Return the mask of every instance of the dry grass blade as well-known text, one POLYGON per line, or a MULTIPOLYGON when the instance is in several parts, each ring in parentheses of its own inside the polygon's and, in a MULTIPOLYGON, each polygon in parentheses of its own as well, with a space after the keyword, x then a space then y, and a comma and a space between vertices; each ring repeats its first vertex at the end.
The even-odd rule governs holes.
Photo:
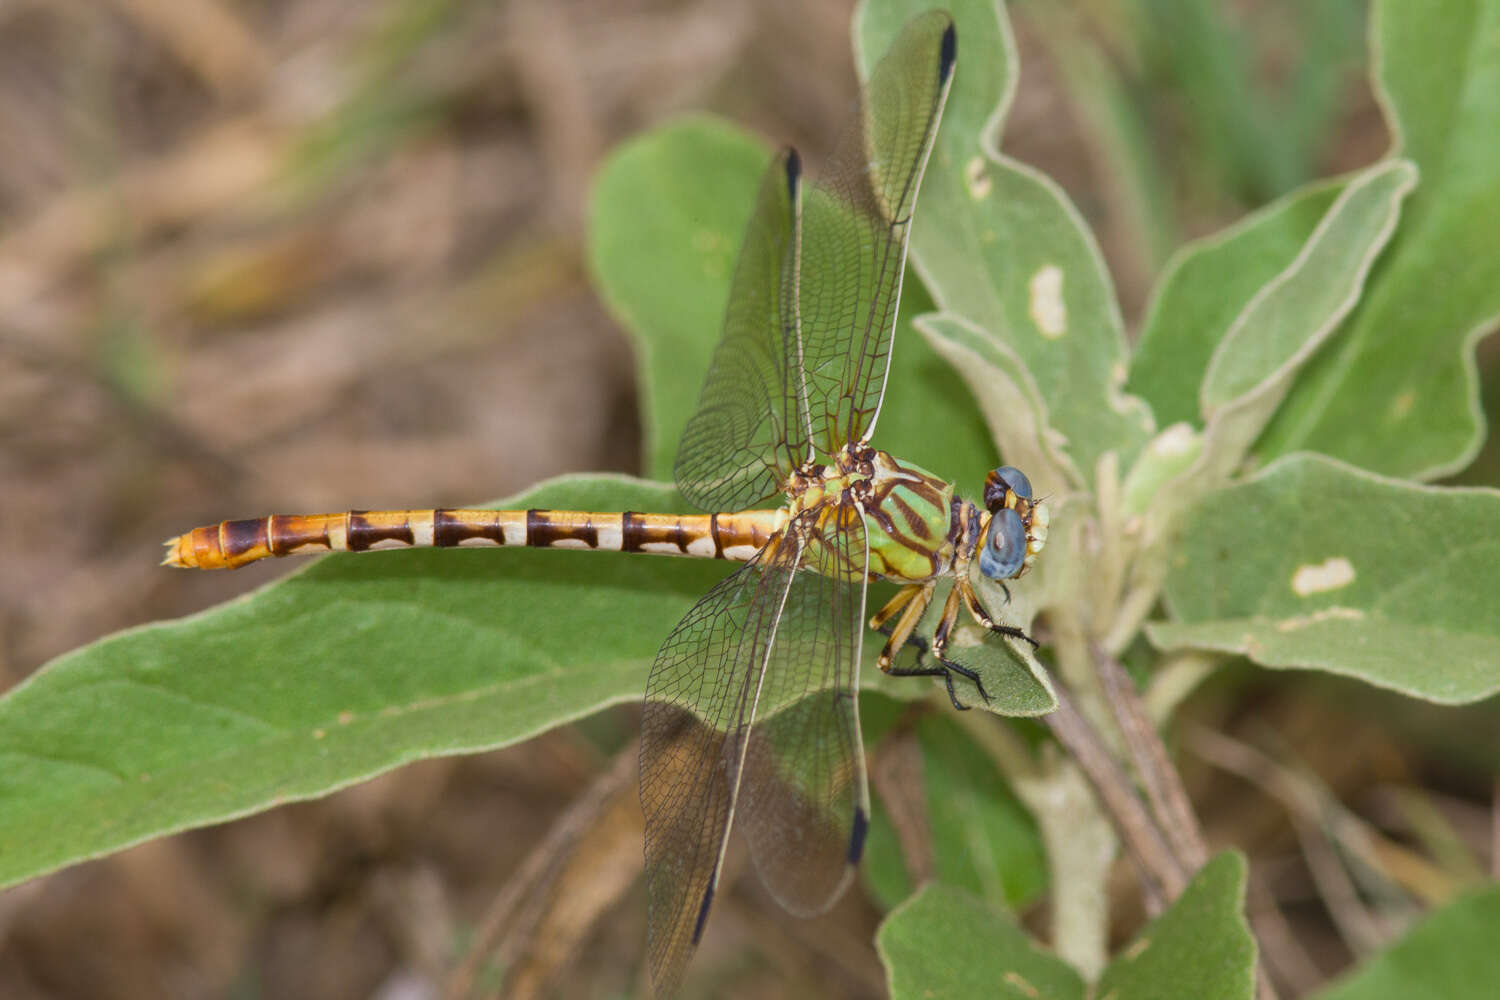
POLYGON ((254 35, 231 8, 215 0, 112 0, 115 4, 145 32, 159 39, 165 47, 225 98, 262 87, 268 74, 270 57, 254 35))
MULTIPOLYGON (((1296 996, 1306 996, 1325 979, 1325 975, 1304 946, 1279 906, 1263 875, 1252 868, 1247 885, 1247 903, 1248 917, 1258 944, 1260 971, 1258 982, 1269 985, 1271 971, 1296 996)), ((1267 986, 1261 986, 1263 998, 1267 986)))
POLYGON ((246 117, 211 125, 168 156, 130 168, 102 188, 77 188, 64 193, 34 213, 30 219, 0 239, 0 310, 12 309, 73 270, 108 241, 119 237, 118 228, 128 223, 132 235, 138 238, 163 228, 183 225, 242 201, 269 182, 284 152, 285 139, 258 118, 246 117))
POLYGON ((1366 875, 1376 874, 1388 884, 1396 881, 1380 863, 1381 851, 1374 846, 1385 839, 1346 810, 1312 779, 1284 766, 1258 748, 1199 726, 1190 732, 1190 743, 1195 752, 1217 767, 1239 775, 1282 804, 1294 824, 1311 876, 1341 936, 1355 954, 1366 954, 1388 943, 1400 930, 1366 905, 1340 854, 1341 849, 1360 862, 1366 875))
POLYGON ((596 918, 640 873, 641 816, 633 794, 638 770, 638 744, 633 742, 617 754, 610 767, 558 818, 545 838, 533 850, 482 919, 469 954, 449 978, 443 994, 449 1000, 460 1000, 472 996, 481 971, 488 962, 506 968, 530 939, 542 939, 541 923, 549 920, 547 951, 542 958, 533 957, 515 971, 510 984, 516 997, 536 990, 596 918), (580 857, 598 867, 580 883, 580 857), (628 865, 618 851, 628 845, 632 860, 628 865))

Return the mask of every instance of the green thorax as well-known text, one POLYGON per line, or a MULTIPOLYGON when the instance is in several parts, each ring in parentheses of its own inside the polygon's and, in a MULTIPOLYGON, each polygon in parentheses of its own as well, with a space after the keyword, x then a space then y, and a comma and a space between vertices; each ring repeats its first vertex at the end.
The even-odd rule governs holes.
MULTIPOLYGON (((792 517, 815 515, 816 526, 807 536, 805 566, 824 575, 854 579, 861 574, 831 541, 857 529, 858 509, 863 508, 862 526, 869 549, 868 578, 905 583, 922 582, 943 573, 953 564, 953 486, 930 473, 877 450, 851 445, 842 449, 833 464, 815 469, 812 475, 794 478, 790 488, 792 517)), ((855 539, 850 549, 862 548, 855 539)), ((857 561, 859 552, 850 553, 857 561)))

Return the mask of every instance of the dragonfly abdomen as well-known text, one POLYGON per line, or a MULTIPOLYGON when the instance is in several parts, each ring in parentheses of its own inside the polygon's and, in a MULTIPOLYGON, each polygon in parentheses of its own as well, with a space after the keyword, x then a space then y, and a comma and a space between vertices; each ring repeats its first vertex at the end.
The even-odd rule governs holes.
POLYGON ((358 511, 309 515, 273 515, 263 518, 228 521, 198 528, 168 541, 164 564, 183 568, 230 569, 269 557, 336 551, 373 551, 392 548, 518 546, 636 552, 746 561, 785 524, 786 511, 764 510, 698 515, 543 510, 430 509, 424 510, 358 511))

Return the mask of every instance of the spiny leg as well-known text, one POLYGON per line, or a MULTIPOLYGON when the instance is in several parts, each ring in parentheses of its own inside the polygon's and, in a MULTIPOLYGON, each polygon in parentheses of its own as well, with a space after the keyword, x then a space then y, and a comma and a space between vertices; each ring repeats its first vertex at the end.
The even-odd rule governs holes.
MULTIPOLYGON (((890 604, 896 604, 903 599, 907 604, 905 611, 895 626, 877 625, 878 630, 892 637, 892 642, 886 645, 892 657, 888 660, 882 652, 882 669, 891 676, 923 676, 942 677, 951 702, 957 710, 966 710, 970 707, 961 703, 957 697, 953 679, 955 673, 971 681, 987 703, 990 699, 977 672, 943 656, 948 634, 958 613, 960 602, 956 592, 950 594, 944 606, 941 620, 933 642, 930 646, 926 641, 912 632, 931 601, 933 585, 923 587, 920 601, 913 600, 916 595, 906 596, 904 592, 890 604), (894 639, 904 624, 907 630, 902 645, 909 643, 918 651, 916 667, 897 668, 890 664, 901 646, 893 647, 894 639), (939 666, 923 666, 923 657, 931 651, 939 666)), ((889 606, 875 617, 883 622, 891 616, 886 613, 889 606)))
POLYGON ((879 657, 878 664, 881 670, 891 676, 943 676, 951 701, 960 710, 967 708, 957 701, 949 670, 942 666, 932 667, 924 666, 922 661, 929 648, 928 642, 913 632, 931 603, 935 583, 906 586, 871 619, 870 626, 889 638, 879 657), (917 650, 917 666, 913 668, 893 668, 895 658, 908 643, 917 650))
MULTIPOLYGON (((1034 649, 1039 649, 1040 643, 1019 627, 997 624, 986 612, 972 586, 968 580, 959 580, 955 586, 955 593, 961 593, 962 599, 971 616, 982 626, 993 633, 1024 640, 1031 644, 1034 649)), ((1007 602, 1010 598, 1009 592, 1002 582, 1001 587, 1005 591, 1007 602)))
POLYGON ((934 584, 930 582, 925 584, 912 584, 902 588, 895 597, 880 609, 870 620, 870 627, 889 637, 879 656, 878 665, 882 671, 889 674, 895 658, 901 649, 912 637, 913 632, 931 602, 934 584))
POLYGON ((931 647, 931 653, 943 667, 950 700, 958 706, 951 675, 955 672, 967 678, 974 684, 983 700, 988 703, 990 698, 977 672, 946 657, 946 650, 953 628, 956 623, 961 603, 960 585, 964 581, 957 581, 945 602, 940 620, 935 630, 931 647))

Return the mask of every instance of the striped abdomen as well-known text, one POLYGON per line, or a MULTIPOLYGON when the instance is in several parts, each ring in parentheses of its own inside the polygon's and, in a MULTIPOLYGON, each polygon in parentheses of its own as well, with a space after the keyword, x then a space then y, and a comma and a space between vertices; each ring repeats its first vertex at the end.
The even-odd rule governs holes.
POLYGON ((786 524, 785 510, 758 510, 700 515, 583 512, 542 510, 504 511, 461 509, 428 510, 360 511, 313 515, 274 515, 257 519, 228 521, 199 528, 168 541, 163 565, 205 569, 236 568, 267 557, 333 551, 364 551, 411 547, 510 546, 590 549, 747 560, 786 524))

